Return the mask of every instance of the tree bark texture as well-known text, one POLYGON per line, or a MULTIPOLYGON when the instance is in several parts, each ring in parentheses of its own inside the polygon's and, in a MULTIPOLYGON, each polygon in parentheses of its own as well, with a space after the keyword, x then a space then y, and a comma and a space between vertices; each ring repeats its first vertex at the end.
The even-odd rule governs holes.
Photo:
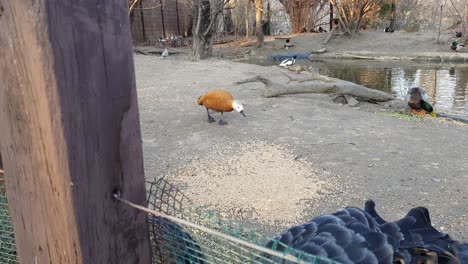
POLYGON ((254 0, 254 3, 256 11, 256 31, 257 43, 257 47, 263 47, 264 43, 263 24, 262 25, 263 7, 263 1, 261 0, 254 0))
POLYGON ((290 21, 291 25, 292 33, 299 33, 303 31, 307 26, 309 22, 310 18, 310 11, 316 0, 280 0, 289 16, 290 21))
POLYGON ((354 83, 333 78, 322 76, 315 77, 303 82, 283 84, 269 79, 262 76, 254 76, 256 77, 249 78, 236 82, 235 85, 237 85, 254 82, 262 82, 265 86, 264 96, 268 98, 291 94, 310 93, 320 93, 342 95, 349 95, 371 101, 380 102, 388 101, 395 98, 391 95, 381 91, 371 89, 354 83))
POLYGON ((0 152, 3 161, 10 213, 12 218, 20 263, 59 263, 63 264, 106 263, 150 263, 150 252, 146 219, 147 215, 119 203, 112 198, 113 191, 119 190, 123 198, 146 206, 145 188, 140 128, 128 13, 128 3, 124 1, 107 1, 43 0, 29 1, 23 0, 5 1, 0 2, 0 108, 0 152))
POLYGON ((192 32, 193 37, 192 56, 194 60, 204 59, 212 55, 213 43, 213 36, 216 32, 218 19, 222 4, 221 0, 195 0, 195 4, 193 8, 194 13, 193 18, 193 28, 192 32))

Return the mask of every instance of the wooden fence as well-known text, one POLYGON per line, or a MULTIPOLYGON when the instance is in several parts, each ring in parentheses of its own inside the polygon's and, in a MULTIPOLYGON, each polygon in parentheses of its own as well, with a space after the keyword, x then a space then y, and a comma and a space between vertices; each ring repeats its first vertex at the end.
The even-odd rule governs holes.
POLYGON ((138 43, 155 42, 164 39, 179 36, 187 36, 191 33, 190 24, 190 12, 188 3, 184 0, 140 0, 130 14, 131 32, 134 43, 138 43))

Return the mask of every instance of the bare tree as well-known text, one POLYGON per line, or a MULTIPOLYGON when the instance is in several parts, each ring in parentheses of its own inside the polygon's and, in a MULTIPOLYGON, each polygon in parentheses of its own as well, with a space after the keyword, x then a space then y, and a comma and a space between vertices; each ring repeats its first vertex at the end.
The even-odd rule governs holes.
POLYGON ((252 7, 253 0, 231 0, 232 16, 233 29, 236 35, 243 35, 247 38, 253 33, 252 28, 253 24, 255 21, 255 13, 252 7))
POLYGON ((378 11, 379 7, 380 0, 363 0, 359 1, 349 0, 329 0, 334 7, 340 21, 343 30, 351 36, 355 35, 359 30, 364 17, 367 13, 378 11))
POLYGON ((448 0, 449 4, 450 2, 449 9, 453 15, 454 13, 457 20, 456 22, 460 22, 460 24, 465 36, 468 34, 468 0, 448 0))
POLYGON ((213 36, 216 32, 218 23, 217 23, 224 6, 225 2, 222 0, 193 0, 191 9, 193 14, 193 27, 192 31, 193 37, 192 56, 194 60, 204 59, 212 55, 213 43, 213 36))
POLYGON ((328 2, 329 4, 328 0, 318 0, 317 3, 313 5, 310 11, 309 18, 308 27, 305 27, 310 30, 320 26, 325 26, 329 24, 328 21, 329 21, 327 18, 327 22, 323 22, 324 18, 329 16, 329 9, 326 9, 328 2))
POLYGON ((280 0, 289 16, 292 30, 293 33, 299 33, 306 29, 310 20, 311 16, 311 10, 315 10, 317 6, 319 6, 322 0, 280 0))
POLYGON ((254 2, 256 13, 256 28, 257 46, 259 47, 263 47, 264 41, 264 37, 262 24, 263 8, 263 1, 261 0, 254 0, 254 2))

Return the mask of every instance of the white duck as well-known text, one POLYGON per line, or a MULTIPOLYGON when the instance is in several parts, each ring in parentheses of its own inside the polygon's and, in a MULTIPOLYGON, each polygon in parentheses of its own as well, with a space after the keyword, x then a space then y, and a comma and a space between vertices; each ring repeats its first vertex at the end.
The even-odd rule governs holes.
POLYGON ((281 62, 279 66, 282 67, 287 67, 291 66, 295 64, 295 60, 297 57, 295 54, 292 58, 286 59, 281 62))
POLYGON ((169 52, 168 52, 167 48, 165 48, 161 55, 161 57, 165 58, 169 56, 169 52))

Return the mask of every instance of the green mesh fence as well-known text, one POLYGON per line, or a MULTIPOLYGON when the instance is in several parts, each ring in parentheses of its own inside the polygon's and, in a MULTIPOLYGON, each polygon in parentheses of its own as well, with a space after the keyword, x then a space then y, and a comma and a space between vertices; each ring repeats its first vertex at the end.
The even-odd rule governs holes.
POLYGON ((15 242, 12 223, 8 211, 8 206, 6 194, 6 190, 4 184, 3 173, 0 172, 0 263, 4 264, 8 264, 19 263, 17 259, 15 242))
MULTIPOLYGON (((271 248, 286 255, 294 256, 292 261, 270 255, 261 251, 231 241, 225 238, 190 227, 180 225, 164 218, 148 215, 152 253, 152 263, 159 264, 168 264, 172 263, 181 264, 228 263, 313 263, 317 264, 338 263, 334 261, 304 253, 288 247, 276 240, 271 248)), ((263 247, 270 239, 244 226, 223 219, 217 214, 203 208, 194 208, 188 198, 180 191, 165 180, 161 179, 147 184, 148 205, 150 209, 183 219, 240 239, 255 245, 263 247)), ((0 264, 17 264, 16 247, 11 219, 8 213, 7 197, 2 176, 0 173, 0 264)))
MULTIPOLYGON (((288 247, 278 241, 274 242, 272 248, 286 255, 293 255, 295 261, 288 261, 282 258, 272 256, 252 248, 232 242, 224 238, 204 232, 194 228, 180 225, 163 218, 149 215, 150 238, 152 245, 152 263, 181 263, 185 264, 198 263, 314 263, 338 263, 331 260, 307 254, 288 247)), ((183 219, 243 240, 255 245, 263 246, 271 240, 253 230, 223 219, 210 211, 199 208, 192 209, 190 200, 180 191, 165 180, 161 179, 155 182, 148 183, 148 205, 150 209, 183 219)))

